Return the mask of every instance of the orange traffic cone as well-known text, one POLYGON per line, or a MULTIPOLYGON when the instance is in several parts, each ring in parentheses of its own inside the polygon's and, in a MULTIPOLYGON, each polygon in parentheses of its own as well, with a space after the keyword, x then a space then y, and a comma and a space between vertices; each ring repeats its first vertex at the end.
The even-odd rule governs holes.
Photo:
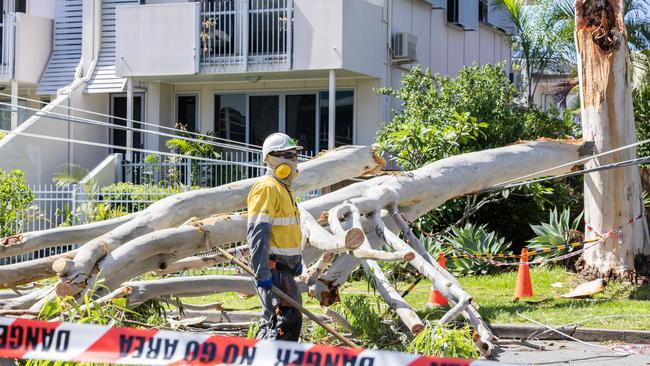
POLYGON ((516 285, 514 293, 514 298, 518 299, 533 296, 532 286, 528 262, 528 253, 526 248, 523 248, 521 253, 520 262, 524 262, 518 266, 519 267, 516 285))
MULTIPOLYGON (((435 290, 432 285, 429 298, 426 307, 437 307, 448 306, 448 301, 440 292, 435 290)), ((438 264, 444 268, 446 268, 446 259, 444 253, 440 252, 437 259, 438 264)))

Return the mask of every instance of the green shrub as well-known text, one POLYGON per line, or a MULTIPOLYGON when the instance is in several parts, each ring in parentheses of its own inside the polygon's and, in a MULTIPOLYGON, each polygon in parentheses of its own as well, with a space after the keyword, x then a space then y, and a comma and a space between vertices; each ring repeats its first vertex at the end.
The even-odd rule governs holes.
POLYGON ((399 339, 400 337, 389 325, 380 318, 381 311, 380 304, 384 302, 376 296, 372 295, 350 295, 343 297, 341 303, 335 304, 333 309, 345 317, 355 330, 356 340, 364 347, 369 348, 392 349, 402 350, 403 348, 399 339))
POLYGON ((0 170, 0 238, 15 234, 17 230, 16 221, 20 214, 26 210, 34 198, 33 192, 25 185, 24 172, 18 170, 14 170, 8 173, 0 170))
MULTIPOLYGON (((398 102, 400 107, 394 110, 392 122, 382 124, 377 136, 377 143, 382 151, 389 154, 403 169, 410 170, 452 155, 508 145, 521 140, 532 140, 542 137, 553 138, 580 137, 580 130, 569 113, 562 114, 556 110, 545 113, 534 108, 525 108, 514 103, 517 92, 502 69, 502 65, 464 67, 454 79, 433 74, 416 66, 402 78, 400 89, 383 88, 378 93, 393 96, 398 102)), ((506 199, 496 200, 485 194, 472 198, 461 197, 449 201, 416 221, 413 226, 417 232, 439 232, 455 224, 462 225, 466 220, 460 220, 469 211, 473 221, 486 224, 489 228, 517 243, 523 243, 532 236, 528 223, 544 219, 546 214, 544 206, 549 202, 562 207, 573 207, 573 200, 581 201, 582 190, 580 180, 574 179, 563 182, 549 182, 514 192, 506 199), (479 210, 473 210, 474 206, 484 200, 491 201, 479 210), (530 205, 531 199, 535 199, 536 205, 530 205)))
POLYGON ((183 187, 179 186, 167 187, 162 187, 154 185, 136 185, 132 183, 117 183, 100 189, 101 201, 109 205, 111 210, 116 210, 127 213, 143 210, 156 201, 177 193, 185 191, 183 187))
MULTIPOLYGON (((650 83, 646 82, 640 88, 633 90, 633 99, 634 113, 637 136, 639 141, 643 140, 650 139, 650 83)), ((637 147, 637 153, 639 157, 643 157, 650 156, 650 144, 644 144, 637 147)))
POLYGON ((438 325, 427 324, 426 328, 407 346, 407 352, 446 358, 454 358, 477 359, 479 356, 478 351, 472 340, 472 330, 468 325, 461 328, 454 328, 438 325))
MULTIPOLYGON (((487 231, 486 225, 477 226, 468 222, 464 227, 452 227, 451 233, 445 236, 443 240, 456 250, 460 254, 467 252, 474 254, 497 254, 507 251, 510 247, 511 243, 505 241, 505 238, 498 237, 496 233, 487 231)), ((493 272, 496 267, 484 260, 480 260, 475 258, 460 258, 448 261, 448 267, 451 272, 462 275, 466 275, 487 274, 493 272)))
MULTIPOLYGON (((536 236, 528 241, 531 244, 527 245, 529 249, 538 251, 537 256, 548 258, 559 256, 560 252, 545 253, 541 252, 544 248, 561 245, 568 244, 581 238, 582 234, 578 229, 582 219, 582 213, 576 217, 573 221, 570 221, 570 210, 566 208, 558 216, 557 208, 554 208, 549 214, 549 222, 538 225, 530 225, 536 236)), ((573 248, 569 248, 561 253, 565 253, 573 250, 573 248)))

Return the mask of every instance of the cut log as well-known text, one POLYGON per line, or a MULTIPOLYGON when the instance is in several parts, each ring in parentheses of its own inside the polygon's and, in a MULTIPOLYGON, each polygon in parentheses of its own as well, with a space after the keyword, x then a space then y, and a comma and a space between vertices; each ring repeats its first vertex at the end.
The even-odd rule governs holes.
POLYGON ((84 243, 104 234, 136 217, 139 213, 134 213, 107 220, 87 224, 30 232, 24 233, 0 239, 0 257, 13 256, 32 252, 38 250, 60 245, 64 245, 84 243))
MULTIPOLYGON (((210 275, 208 276, 187 276, 145 281, 135 281, 125 283, 123 287, 130 289, 130 293, 124 297, 127 299, 127 306, 132 307, 136 306, 152 298, 177 297, 196 297, 216 294, 217 293, 233 292, 252 295, 257 294, 254 282, 250 277, 244 276, 238 276, 210 275)), ((306 291, 306 287, 299 285, 299 289, 306 291)))
MULTIPOLYGON (((143 211, 134 219, 116 228, 110 232, 88 242, 74 256, 72 269, 61 274, 63 282, 57 289, 58 293, 71 295, 82 289, 97 261, 126 242, 155 231, 177 226, 194 217, 206 217, 214 214, 239 210, 246 206, 246 198, 251 187, 258 178, 236 182, 209 189, 186 192, 171 196, 156 202, 143 211)), ((349 146, 326 152, 309 161, 299 164, 301 175, 291 188, 298 194, 334 184, 346 179, 362 175, 380 168, 383 161, 374 155, 371 148, 360 146, 349 146)))
MULTIPOLYGON (((596 2, 581 0, 576 0, 576 26, 575 35, 578 58, 578 72, 580 87, 581 115, 583 134, 587 139, 593 139, 597 152, 603 152, 637 142, 634 119, 631 76, 629 62, 628 37, 624 21, 624 1, 605 0, 596 2)), ((630 225, 625 225, 627 221, 644 212, 638 166, 621 168, 590 173, 584 176, 585 223, 594 229, 585 229, 586 240, 597 238, 599 233, 622 227, 619 232, 608 237, 603 243, 585 251, 577 265, 583 276, 590 277, 620 278, 634 283, 640 274, 650 274, 650 244, 646 219, 638 220, 630 225)), ((585 169, 636 158, 636 147, 596 158, 586 164, 585 169)))
POLYGON ((61 259, 69 259, 73 258, 77 250, 73 250, 68 252, 47 257, 17 263, 8 265, 0 266, 0 286, 3 288, 10 288, 19 285, 26 284, 55 276, 57 274, 52 267, 55 261, 61 259))

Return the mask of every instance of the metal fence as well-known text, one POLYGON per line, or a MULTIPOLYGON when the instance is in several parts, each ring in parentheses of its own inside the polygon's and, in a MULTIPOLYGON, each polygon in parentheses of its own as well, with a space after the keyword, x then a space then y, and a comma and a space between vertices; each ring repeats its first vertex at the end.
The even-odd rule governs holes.
MULTIPOLYGON (((120 184, 99 188, 89 184, 85 186, 74 184, 60 186, 53 184, 29 186, 34 195, 34 200, 28 209, 18 214, 12 228, 14 233, 19 233, 49 229, 64 226, 77 225, 104 220, 143 210, 156 201, 177 193, 201 187, 211 187, 264 174, 265 168, 259 165, 240 162, 206 163, 193 161, 179 164, 165 163, 126 163, 123 168, 131 171, 131 174, 139 184, 120 184), (168 177, 170 169, 182 172, 181 178, 190 177, 189 182, 201 184, 178 184, 163 186, 158 178, 168 177)), ((54 245, 49 248, 13 257, 0 258, 0 265, 41 258, 75 249, 79 244, 73 245, 54 245)), ((223 265, 208 269, 197 270, 186 272, 190 274, 222 273, 232 268, 223 265)), ((300 200, 307 200, 320 195, 320 189, 300 195, 300 200)))
MULTIPOLYGON (((71 185, 41 184, 28 187, 33 191, 34 199, 28 209, 17 214, 15 222, 10 224, 14 233, 20 233, 51 229, 56 227, 77 225, 104 220, 143 210, 154 202, 165 197, 184 191, 183 187, 136 186, 132 185, 121 186, 117 185, 101 188, 89 186, 71 185)), ((17 256, 0 258, 0 265, 41 258, 75 249, 82 243, 70 245, 53 245, 52 247, 17 256)))
POLYGON ((162 161, 158 158, 154 159, 142 154, 135 155, 133 162, 121 162, 123 180, 136 184, 153 184, 166 186, 183 185, 188 189, 192 187, 214 187, 240 180, 260 176, 266 172, 261 159, 261 150, 237 149, 233 148, 221 152, 218 161, 211 162, 189 159, 177 159, 173 158, 162 161))
POLYGON ((200 19, 199 32, 201 43, 201 65, 205 71, 212 72, 271 71, 288 70, 291 64, 293 21, 293 0, 200 0, 200 19))

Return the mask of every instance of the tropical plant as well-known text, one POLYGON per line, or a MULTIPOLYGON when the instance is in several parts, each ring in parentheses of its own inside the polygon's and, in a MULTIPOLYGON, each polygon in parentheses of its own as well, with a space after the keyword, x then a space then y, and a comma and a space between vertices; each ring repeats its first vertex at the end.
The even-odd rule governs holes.
POLYGON ((23 171, 15 170, 7 173, 0 169, 0 238, 16 234, 16 221, 24 211, 28 208, 34 197, 33 193, 26 185, 23 171))
MULTIPOLYGON (((191 135, 181 129, 180 135, 186 138, 191 138, 191 140, 180 138, 175 138, 167 140, 165 144, 167 148, 174 152, 185 155, 203 158, 216 159, 220 159, 222 149, 213 144, 207 143, 211 141, 210 136, 214 135, 211 131, 199 136, 191 135)), ((191 159, 191 185, 200 185, 201 173, 199 167, 200 165, 198 159, 191 159)), ((170 161, 174 167, 168 171, 168 175, 180 178, 180 171, 176 165, 181 162, 177 157, 170 161)), ((169 181, 174 181, 171 177, 169 181)))
POLYGON ((514 27, 514 31, 510 38, 511 45, 517 55, 526 80, 526 101, 528 106, 533 106, 533 98, 539 80, 549 69, 564 69, 570 64, 567 60, 567 54, 571 53, 573 29, 568 22, 558 22, 556 6, 553 0, 543 0, 532 6, 526 6, 527 0, 495 0, 494 5, 505 10, 514 27))
MULTIPOLYGON (((637 138, 640 140, 650 139, 650 82, 646 82, 643 86, 633 91, 633 97, 634 115, 636 127, 637 138)), ((643 144, 637 147, 637 153, 639 157, 645 157, 650 156, 650 144, 643 144)))
MULTIPOLYGON (((506 251, 510 248, 511 243, 505 241, 505 238, 498 237, 496 233, 488 231, 486 225, 477 226, 471 223, 467 223, 464 227, 452 227, 450 234, 444 236, 443 240, 460 254, 466 254, 495 255, 506 251)), ((451 272, 460 275, 466 275, 487 274, 493 272, 496 267, 487 261, 477 258, 469 257, 471 258, 460 258, 449 261, 449 268, 451 272)))
MULTIPOLYGON (((583 235, 578 229, 582 219, 583 213, 579 214, 572 222, 570 219, 570 209, 566 208, 558 216, 557 208, 553 208, 549 214, 549 222, 538 225, 530 225, 536 236, 528 241, 530 243, 527 248, 538 252, 537 256, 547 258, 558 256, 560 253, 556 251, 544 254, 543 249, 555 246, 568 244, 576 240, 579 240, 583 235)), ((569 247, 567 251, 572 251, 573 247, 569 247)))
POLYGON ((335 304, 334 309, 346 318, 355 330, 356 338, 363 346, 370 347, 378 347, 383 349, 390 348, 401 347, 399 342, 394 342, 398 336, 389 325, 382 321, 380 314, 382 313, 379 302, 376 296, 370 295, 351 295, 343 297, 341 303, 335 304))
POLYGON ((215 135, 211 132, 207 132, 203 135, 196 136, 188 134, 187 132, 182 131, 178 134, 185 138, 173 138, 166 141, 165 144, 168 149, 178 152, 179 154, 200 157, 216 159, 220 157, 221 148, 217 147, 212 144, 204 143, 212 140, 208 137, 215 135))
POLYGON ((406 352, 449 358, 477 359, 479 356, 478 351, 472 339, 472 329, 467 325, 461 328, 455 328, 443 325, 427 324, 424 330, 416 336, 406 349, 406 352))
POLYGON ((63 163, 56 168, 53 175, 53 182, 58 186, 64 186, 69 184, 78 183, 88 174, 88 170, 77 164, 63 163))

